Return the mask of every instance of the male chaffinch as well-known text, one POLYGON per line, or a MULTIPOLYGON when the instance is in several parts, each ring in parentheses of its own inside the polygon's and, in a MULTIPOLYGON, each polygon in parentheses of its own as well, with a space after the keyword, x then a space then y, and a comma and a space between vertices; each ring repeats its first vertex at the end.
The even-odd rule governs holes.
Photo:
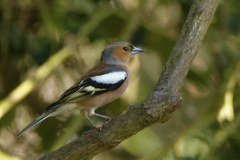
POLYGON ((91 120, 90 120, 89 116, 93 115, 107 119, 111 118, 94 112, 97 108, 117 99, 123 94, 127 87, 129 83, 130 77, 130 73, 128 65, 131 57, 136 54, 143 52, 143 50, 125 42, 116 42, 106 47, 102 52, 101 58, 99 63, 91 69, 84 75, 71 87, 63 93, 57 101, 49 105, 41 115, 32 122, 17 135, 18 137, 25 132, 37 124, 49 117, 55 116, 64 112, 76 109, 80 110, 80 112, 90 123, 94 127, 95 127, 91 120))

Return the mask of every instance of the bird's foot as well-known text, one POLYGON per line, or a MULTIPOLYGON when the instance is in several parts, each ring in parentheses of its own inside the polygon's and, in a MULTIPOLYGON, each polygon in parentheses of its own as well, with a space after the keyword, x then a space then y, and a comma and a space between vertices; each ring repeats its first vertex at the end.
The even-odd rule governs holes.
POLYGON ((114 118, 109 118, 108 121, 107 121, 99 127, 99 129, 101 132, 103 127, 104 127, 111 122, 114 118))
POLYGON ((82 133, 82 137, 83 136, 94 130, 97 130, 97 127, 93 126, 91 130, 86 131, 82 133))

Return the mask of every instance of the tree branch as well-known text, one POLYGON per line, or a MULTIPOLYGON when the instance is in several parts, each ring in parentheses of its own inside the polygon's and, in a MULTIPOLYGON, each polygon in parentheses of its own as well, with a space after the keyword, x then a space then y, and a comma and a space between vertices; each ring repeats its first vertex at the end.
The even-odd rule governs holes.
POLYGON ((160 77, 155 90, 150 94, 146 100, 139 105, 135 106, 130 106, 129 110, 125 113, 116 117, 109 122, 105 123, 101 131, 98 129, 94 129, 90 131, 85 135, 74 141, 62 147, 55 151, 51 152, 40 158, 42 160, 53 160, 66 159, 64 160, 90 159, 100 152, 113 148, 126 139, 144 129, 156 123, 163 123, 170 119, 172 113, 181 105, 181 96, 177 93, 183 82, 188 72, 192 62, 200 46, 214 15, 216 9, 220 1, 221 0, 196 0, 193 4, 186 21, 183 26, 181 33, 176 43, 166 64, 166 68, 160 77))

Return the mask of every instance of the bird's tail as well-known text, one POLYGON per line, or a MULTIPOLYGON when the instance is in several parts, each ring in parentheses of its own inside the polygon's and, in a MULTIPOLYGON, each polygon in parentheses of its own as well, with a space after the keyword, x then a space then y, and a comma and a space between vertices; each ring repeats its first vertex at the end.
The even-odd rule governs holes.
POLYGON ((17 138, 23 134, 25 132, 37 124, 48 118, 50 115, 51 117, 51 114, 55 111, 51 110, 47 110, 49 111, 46 111, 43 113, 37 118, 26 127, 15 137, 17 138))

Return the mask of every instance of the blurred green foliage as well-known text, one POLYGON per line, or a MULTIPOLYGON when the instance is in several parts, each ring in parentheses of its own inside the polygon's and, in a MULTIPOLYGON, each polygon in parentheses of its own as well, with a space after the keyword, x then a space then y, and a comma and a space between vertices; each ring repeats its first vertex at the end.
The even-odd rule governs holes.
MULTIPOLYGON (((21 83, 35 75, 38 68, 49 60, 56 52, 72 43, 73 53, 62 63, 57 60, 58 67, 50 71, 51 74, 34 83, 34 89, 23 99, 11 108, 0 120, 0 159, 35 159, 46 152, 50 151, 64 145, 80 136, 85 131, 90 129, 88 122, 77 112, 48 119, 19 138, 15 138, 16 134, 41 113, 46 106, 57 99, 63 91, 72 85, 75 81, 98 61, 102 50, 106 45, 118 41, 127 41, 137 46, 144 48, 145 52, 131 61, 132 77, 130 87, 121 98, 97 110, 97 112, 111 116, 123 113, 128 109, 127 103, 132 105, 142 102, 153 89, 159 77, 171 50, 177 38, 191 6, 193 0, 168 1, 158 0, 67 0, 38 1, 26 0, 0 0, 0 100, 4 99, 21 83)), ((216 13, 213 21, 206 35, 203 43, 181 90, 183 101, 181 108, 177 110, 169 121, 163 124, 158 124, 146 129, 125 141, 114 149, 102 153, 96 156, 94 160, 143 159, 209 159, 214 160, 227 159, 236 160, 240 158, 240 105, 240 0, 222 1, 216 13)), ((105 121, 92 116, 93 121, 99 126, 105 121)))

